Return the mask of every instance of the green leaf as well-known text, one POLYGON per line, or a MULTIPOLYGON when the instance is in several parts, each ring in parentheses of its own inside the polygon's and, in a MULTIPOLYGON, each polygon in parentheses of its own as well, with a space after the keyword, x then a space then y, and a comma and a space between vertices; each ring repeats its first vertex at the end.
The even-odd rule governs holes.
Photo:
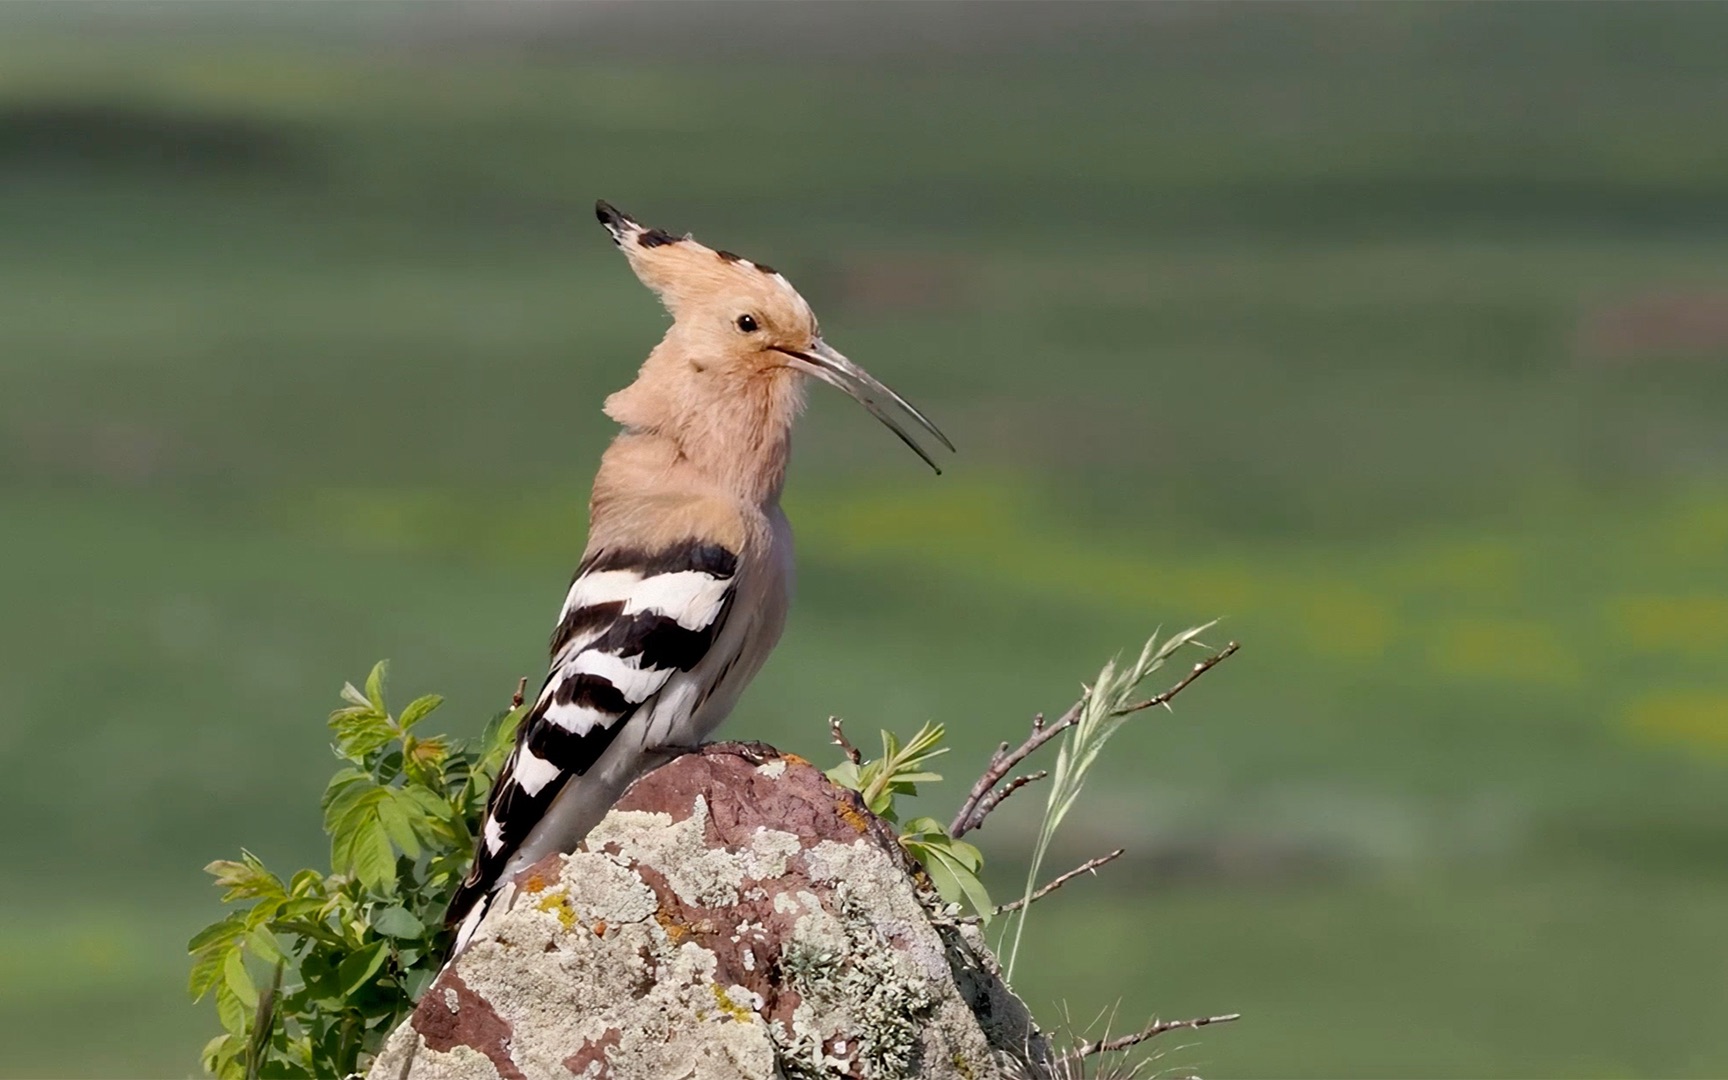
POLYGON ((444 700, 442 696, 435 694, 428 694, 416 699, 403 709, 398 720, 400 730, 407 731, 426 716, 440 706, 444 700))
POLYGON ((255 955, 272 964, 281 964, 286 962, 286 957, 275 935, 268 927, 260 926, 250 929, 245 938, 245 944, 255 955))
POLYGON ((343 995, 352 995, 367 983, 383 964, 388 955, 386 942, 379 940, 355 952, 341 962, 337 974, 343 995))
POLYGON ((222 901, 231 902, 238 899, 285 896, 285 892, 281 881, 264 867, 261 861, 249 852, 242 851, 242 861, 218 860, 207 864, 205 871, 215 877, 217 886, 226 890, 222 901))
POLYGON ((370 711, 374 707, 365 695, 350 682, 345 682, 340 693, 341 698, 357 708, 370 711))
POLYGON ((367 771, 356 769, 345 769, 334 776, 329 783, 321 799, 325 832, 332 835, 336 832, 342 819, 347 815, 355 803, 380 786, 367 771))
POLYGON ((230 1066, 245 1051, 246 1042, 234 1034, 224 1033, 213 1038, 206 1044, 199 1058, 206 1071, 219 1077, 228 1075, 230 1066))
POLYGON ((975 873, 981 871, 983 866, 983 856, 978 848, 967 842, 949 837, 944 834, 939 843, 933 844, 960 865, 975 873))
MULTIPOLYGON (((424 773, 438 768, 449 759, 452 751, 449 741, 440 735, 427 738, 412 740, 411 750, 409 756, 418 773, 424 773)), ((417 775, 414 781, 419 782, 417 775)))
POLYGON ((925 762, 946 752, 948 748, 940 746, 945 730, 942 725, 926 723, 904 746, 893 733, 885 730, 880 733, 883 747, 883 758, 860 765, 857 771, 857 787, 871 811, 890 820, 894 818, 893 800, 896 795, 916 795, 916 783, 941 780, 941 776, 924 768, 925 762))
POLYGON ((949 866, 922 845, 909 845, 909 849, 924 867, 943 899, 950 903, 961 903, 964 899, 964 893, 949 866))
POLYGON ((895 774, 894 783, 911 785, 916 783, 937 782, 943 779, 942 775, 931 772, 921 771, 895 774))
POLYGON ((425 990, 436 977, 439 972, 431 967, 422 967, 410 972, 407 979, 406 988, 409 1000, 417 1002, 421 997, 425 990))
MULTIPOLYGON (((938 846, 930 849, 932 859, 925 865, 932 870, 939 864, 951 878, 954 886, 977 914, 984 925, 988 925, 994 915, 994 906, 976 873, 953 857, 947 848, 938 846)), ((958 899, 943 893, 945 899, 958 899)), ((933 871, 933 880, 937 877, 933 871)))
POLYGON ((249 1012, 248 1007, 224 984, 218 984, 215 989, 215 1003, 218 1017, 225 1030, 242 1039, 243 1048, 249 1012))
POLYGON ((375 811, 362 807, 346 821, 333 839, 332 858, 339 871, 352 874, 367 888, 384 889, 395 881, 395 855, 387 834, 375 811))
POLYGON ((288 888, 289 895, 293 897, 302 897, 316 895, 322 892, 324 885, 324 875, 317 871, 310 869, 304 869, 295 873, 290 880, 288 888))
POLYGON ((238 948, 227 953, 223 967, 223 985, 248 1009, 256 1008, 258 1001, 257 988, 245 966, 243 951, 238 948))
POLYGON ((371 926, 376 932, 391 937, 403 939, 416 939, 424 935, 426 928, 422 921, 402 906, 391 906, 374 912, 371 918, 371 926))
POLYGON ((365 682, 365 696, 374 709, 381 714, 387 713, 384 697, 384 690, 388 666, 388 660, 380 660, 372 668, 365 682))
POLYGON ((395 855, 391 844, 393 827, 399 830, 410 846, 403 848, 412 855, 420 853, 404 813, 395 805, 399 790, 383 787, 363 774, 349 777, 338 776, 326 790, 325 829, 331 839, 332 866, 339 873, 355 875, 368 888, 383 889, 395 880, 395 855))
POLYGON ((221 981, 223 966, 230 951, 223 949, 213 949, 195 958, 189 978, 188 990, 194 1002, 200 1000, 221 981))
POLYGON ((188 985, 189 992, 194 1000, 199 1000, 221 981, 223 968, 228 956, 239 948, 238 939, 245 930, 243 915, 236 912, 199 932, 188 944, 188 950, 194 957, 188 985))
POLYGON ((416 817, 420 816, 420 810, 400 797, 400 791, 390 791, 388 797, 379 800, 376 807, 378 818, 386 834, 392 842, 410 858, 417 858, 421 851, 409 814, 411 806, 416 817))
POLYGON ((529 706, 525 705, 497 714, 489 723, 482 737, 482 749, 475 762, 474 771, 490 779, 502 766, 503 762, 514 745, 516 731, 529 706))
POLYGON ((874 815, 887 817, 892 811, 893 792, 885 786, 867 790, 864 794, 867 807, 874 815))
POLYGON ((283 922, 310 917, 315 917, 327 901, 326 897, 314 895, 292 899, 284 903, 279 909, 276 916, 277 922, 283 922))
POLYGON ((243 917, 239 912, 230 914, 220 921, 206 927, 195 935, 188 943, 188 951, 194 953, 203 951, 220 942, 229 942, 244 931, 243 917))
POLYGON ((364 764, 367 758, 390 743, 396 736, 387 716, 368 710, 341 710, 331 715, 329 725, 335 734, 336 748, 339 755, 358 764, 364 764))
POLYGON ((829 780, 838 786, 855 791, 860 790, 862 786, 858 764, 848 760, 828 770, 825 774, 829 780))
POLYGON ((288 902, 285 898, 277 898, 257 901, 244 915, 244 921, 248 931, 262 927, 266 927, 276 920, 284 904, 288 902))

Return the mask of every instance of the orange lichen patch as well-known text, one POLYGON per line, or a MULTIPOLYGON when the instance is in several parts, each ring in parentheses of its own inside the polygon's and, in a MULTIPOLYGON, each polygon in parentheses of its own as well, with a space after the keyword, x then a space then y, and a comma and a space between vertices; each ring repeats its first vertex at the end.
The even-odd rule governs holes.
POLYGON ((836 799, 836 810, 840 818, 859 833, 864 834, 869 829, 869 818, 853 806, 848 799, 836 799))
POLYGON ((781 752, 779 759, 793 765, 807 765, 811 764, 809 760, 793 753, 781 752))
POLYGON ((844 821, 858 831, 860 835, 869 831, 869 818, 853 805, 851 798, 835 798, 835 812, 840 815, 840 821, 844 821))
POLYGON ((556 882, 544 876, 537 869, 533 869, 520 881, 519 886, 523 892, 533 894, 542 892, 556 882))
POLYGON ((675 944, 681 944, 694 936, 691 928, 680 923, 664 911, 658 911, 654 914, 656 920, 670 939, 675 944))
POLYGON ((592 929, 597 937, 604 937, 608 925, 602 919, 593 925, 592 929))

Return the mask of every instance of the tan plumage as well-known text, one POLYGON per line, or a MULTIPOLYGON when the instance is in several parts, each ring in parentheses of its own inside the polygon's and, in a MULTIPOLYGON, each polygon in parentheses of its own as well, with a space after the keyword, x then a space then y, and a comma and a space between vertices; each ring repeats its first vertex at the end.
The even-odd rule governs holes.
POLYGON ((793 581, 791 530, 779 503, 789 453, 791 426, 803 403, 803 376, 814 375, 852 394, 928 462, 930 458, 888 409, 892 404, 947 445, 947 440, 914 408, 824 343, 811 307, 771 268, 648 228, 600 202, 596 212, 640 279, 661 297, 674 321, 630 385, 607 398, 604 411, 624 428, 604 454, 591 496, 589 541, 552 637, 552 667, 491 796, 473 870, 458 891, 447 915, 461 949, 485 913, 487 897, 549 851, 571 850, 637 776, 703 740, 722 721, 781 635, 793 581))

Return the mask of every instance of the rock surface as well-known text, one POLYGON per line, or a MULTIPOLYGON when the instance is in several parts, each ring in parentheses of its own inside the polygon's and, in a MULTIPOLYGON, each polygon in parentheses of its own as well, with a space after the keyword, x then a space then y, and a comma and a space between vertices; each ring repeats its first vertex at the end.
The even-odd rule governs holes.
POLYGON ((900 847, 893 829, 803 759, 755 746, 718 744, 678 759, 638 781, 574 854, 549 856, 519 876, 511 902, 497 904, 468 950, 438 977, 370 1070, 370 1080, 531 1080, 578 1077, 615 1080, 737 1080, 925 1077, 958 1080, 1045 1076, 1048 1048, 1021 1002, 1006 989, 976 927, 955 923, 900 847))

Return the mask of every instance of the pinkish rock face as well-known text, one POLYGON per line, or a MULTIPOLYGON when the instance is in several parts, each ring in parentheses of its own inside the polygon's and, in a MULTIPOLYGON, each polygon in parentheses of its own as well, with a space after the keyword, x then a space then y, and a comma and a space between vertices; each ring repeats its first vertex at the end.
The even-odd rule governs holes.
POLYGON ((801 758, 723 744, 678 759, 638 781, 575 854, 551 856, 519 876, 513 900, 489 917, 469 949, 431 985, 410 1020, 395 1032, 369 1075, 379 1079, 606 1077, 612 1080, 941 1077, 1041 1076, 1048 1052, 1023 1005, 1004 988, 977 931, 955 924, 901 848, 894 830, 801 758))

